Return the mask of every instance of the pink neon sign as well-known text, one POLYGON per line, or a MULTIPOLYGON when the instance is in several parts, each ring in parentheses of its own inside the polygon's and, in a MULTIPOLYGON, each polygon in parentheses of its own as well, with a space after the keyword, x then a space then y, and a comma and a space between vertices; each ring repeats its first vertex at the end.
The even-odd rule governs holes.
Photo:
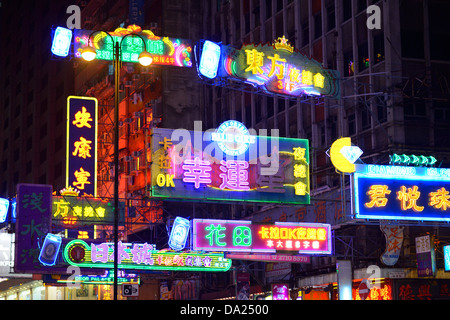
POLYGON ((194 250, 236 252, 255 252, 273 253, 284 251, 288 251, 297 252, 303 254, 331 254, 331 226, 326 224, 304 223, 285 223, 277 222, 274 224, 254 224, 250 221, 228 220, 194 219, 193 222, 194 245, 194 250))

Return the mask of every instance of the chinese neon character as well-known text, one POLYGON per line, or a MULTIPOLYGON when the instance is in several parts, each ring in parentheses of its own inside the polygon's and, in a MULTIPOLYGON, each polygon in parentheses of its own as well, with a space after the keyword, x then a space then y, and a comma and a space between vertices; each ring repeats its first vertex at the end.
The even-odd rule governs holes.
POLYGON ((294 167, 294 177, 297 178, 306 178, 306 166, 304 165, 300 165, 296 164, 294 167))
POLYGON ((164 140, 159 142, 160 145, 163 145, 164 150, 168 150, 171 145, 172 147, 172 140, 167 138, 168 137, 164 137, 164 140))
POLYGON ((132 249, 131 252, 133 255, 132 262, 139 264, 152 265, 154 265, 154 260, 151 255, 152 247, 146 243, 142 245, 142 246, 138 244, 134 244, 132 249))
POLYGON ((208 235, 204 236, 209 239, 210 243, 210 246, 212 246, 214 241, 215 245, 222 246, 226 246, 226 242, 222 242, 219 240, 223 238, 227 235, 221 233, 221 232, 226 230, 226 227, 223 227, 219 224, 216 226, 212 224, 211 225, 205 228, 205 230, 210 231, 208 235))
POLYGON ((85 208, 84 206, 84 216, 87 217, 94 217, 94 208, 90 206, 86 206, 85 208))
POLYGON ((247 161, 229 160, 225 161, 223 160, 219 163, 221 163, 220 170, 225 173, 222 173, 219 175, 222 179, 222 183, 220 186, 221 191, 226 188, 233 190, 241 191, 245 191, 249 190, 248 173, 247 168, 248 170, 249 164, 247 161))
POLYGON ((365 206, 369 208, 378 207, 385 207, 388 201, 387 197, 385 196, 391 193, 391 192, 386 185, 372 185, 369 190, 366 194, 370 196, 371 201, 369 203, 365 203, 365 206))
POLYGON ((278 54, 274 54, 274 56, 273 57, 269 56, 268 57, 272 62, 271 70, 270 71, 268 75, 270 77, 272 77, 275 72, 275 70, 278 66, 279 70, 279 72, 275 75, 279 78, 277 79, 283 79, 284 77, 284 64, 277 63, 280 62, 286 62, 286 59, 280 59, 280 57, 278 54))
POLYGON ((86 159, 86 157, 91 157, 90 150, 92 149, 90 145, 93 142, 82 137, 80 137, 80 141, 78 141, 74 142, 75 151, 71 154, 75 157, 78 153, 78 157, 86 159))
POLYGON ((313 85, 313 76, 312 72, 305 70, 303 70, 302 73, 302 83, 306 85, 313 85))
POLYGON ((87 122, 89 121, 93 121, 89 112, 88 113, 86 109, 83 105, 82 110, 83 111, 78 111, 75 115, 75 120, 71 123, 79 128, 81 128, 85 126, 89 128, 91 128, 91 125, 87 122))
POLYGON ((326 233, 327 232, 326 229, 322 228, 318 228, 320 229, 317 229, 317 240, 327 240, 326 233))
POLYGON ((318 73, 314 76, 314 86, 317 87, 324 88, 324 82, 325 78, 322 74, 318 73))
POLYGON ((106 209, 101 207, 97 208, 96 207, 95 211, 98 217, 103 218, 105 215, 106 209))
POLYGON ((297 147, 298 148, 293 148, 294 154, 294 159, 297 161, 306 161, 305 154, 306 154, 306 150, 305 148, 297 147))
POLYGON ((108 254, 109 248, 108 244, 104 243, 98 245, 92 244, 91 245, 91 262, 97 262, 106 263, 108 260, 108 254))
POLYGON ((312 228, 307 228, 307 236, 306 234, 307 239, 312 240, 316 240, 317 238, 317 233, 316 229, 312 228))
POLYGON ((169 157, 165 155, 160 155, 158 161, 159 159, 159 163, 160 169, 171 169, 171 162, 169 157))
POLYGON ((292 68, 291 70, 290 68, 289 77, 291 82, 294 82, 299 83, 300 81, 299 76, 300 78, 300 70, 296 68, 292 68))
POLYGON ((87 171, 85 171, 81 166, 80 171, 76 170, 74 174, 77 181, 74 182, 73 185, 78 187, 79 189, 83 189, 85 188, 85 184, 90 184, 90 181, 89 183, 88 178, 92 175, 87 171))
POLYGON ((196 189, 199 189, 201 184, 208 184, 212 183, 210 170, 212 170, 210 162, 201 160, 196 156, 194 160, 186 159, 182 167, 185 170, 184 175, 183 182, 193 182, 196 189))
POLYGON ((54 214, 54 217, 58 217, 60 214, 62 217, 66 217, 69 211, 69 205, 68 207, 69 202, 67 202, 62 199, 58 200, 60 201, 54 203, 55 206, 56 204, 56 210, 54 214))
POLYGON ((77 216, 82 217, 83 213, 83 207, 79 206, 75 206, 74 208, 73 206, 73 210, 74 216, 77 216))
POLYGON ((449 192, 445 188, 441 188, 435 192, 431 192, 429 195, 430 201, 429 200, 429 205, 437 209, 441 209, 445 211, 447 210, 447 209, 450 205, 450 200, 449 202, 450 197, 449 192))
POLYGON ((205 267, 211 267, 212 258, 211 258, 208 256, 206 256, 206 257, 202 259, 203 263, 205 267))
POLYGON ((301 182, 297 182, 294 186, 295 190, 295 195, 299 195, 302 196, 306 195, 306 189, 307 185, 301 182))
POLYGON ((245 71, 245 72, 252 71, 253 74, 263 74, 263 70, 260 68, 263 66, 264 60, 263 62, 264 53, 260 52, 259 52, 255 49, 251 50, 245 50, 247 57, 247 63, 249 66, 245 71))
POLYGON ((31 206, 30 210, 35 210, 35 209, 41 212, 44 212, 48 209, 40 207, 44 204, 42 203, 43 199, 43 194, 41 193, 37 194, 33 192, 30 196, 30 194, 26 194, 24 195, 24 199, 22 199, 23 208, 28 208, 28 206, 31 206))
POLYGON ((397 192, 397 199, 401 201, 401 209, 404 210, 412 209, 417 212, 420 212, 424 210, 424 207, 422 207, 418 206, 416 202, 419 198, 421 193, 418 190, 418 186, 413 186, 413 188, 406 188, 405 186, 401 186, 401 190, 397 192))

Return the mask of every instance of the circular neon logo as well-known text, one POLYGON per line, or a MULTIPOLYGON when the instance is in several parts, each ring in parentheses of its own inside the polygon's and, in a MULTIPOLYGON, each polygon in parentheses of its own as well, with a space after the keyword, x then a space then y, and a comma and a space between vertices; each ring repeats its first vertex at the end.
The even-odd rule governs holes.
POLYGON ((248 150, 250 144, 254 144, 256 141, 256 137, 251 135, 245 125, 238 121, 230 120, 223 123, 217 128, 216 132, 212 133, 212 140, 216 142, 221 150, 228 155, 236 156, 240 155, 244 153, 248 150))

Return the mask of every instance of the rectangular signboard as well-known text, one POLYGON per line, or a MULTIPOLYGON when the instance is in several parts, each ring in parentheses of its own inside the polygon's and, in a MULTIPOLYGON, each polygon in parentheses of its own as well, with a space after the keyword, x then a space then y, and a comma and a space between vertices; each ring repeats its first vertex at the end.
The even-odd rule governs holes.
POLYGON ((139 54, 144 50, 144 43, 141 39, 145 40, 145 48, 151 55, 153 59, 152 65, 162 65, 184 67, 192 67, 192 48, 190 40, 175 38, 155 36, 151 30, 143 30, 138 26, 132 25, 125 28, 118 28, 113 32, 109 32, 110 36, 103 32, 98 32, 94 33, 90 30, 74 29, 74 47, 75 57, 81 57, 81 51, 89 45, 94 46, 97 54, 95 59, 111 61, 114 56, 114 45, 117 41, 121 46, 121 54, 120 61, 125 62, 138 63, 139 54), (140 36, 125 36, 132 33, 140 36))
POLYGON ((272 224, 256 223, 252 223, 252 221, 232 220, 193 219, 193 250, 235 252, 272 253, 287 251, 296 252, 302 254, 331 254, 332 250, 331 245, 331 226, 326 224, 310 223, 292 223, 276 222, 272 224))
MULTIPOLYGON (((152 196, 164 198, 169 200, 184 199, 211 201, 242 201, 263 203, 310 204, 309 165, 309 140, 250 135, 235 136, 218 132, 210 132, 164 129, 153 129, 152 142, 152 196), (237 137, 235 141, 226 141, 237 137)), ((224 132, 241 129, 243 125, 236 121, 229 121, 225 126, 224 132)))
POLYGON ((67 134, 66 157, 66 188, 71 187, 79 190, 81 195, 90 195, 95 197, 97 194, 97 128, 98 102, 96 98, 86 97, 69 96, 67 100, 67 134))
POLYGON ((450 221, 450 169, 444 168, 418 167, 371 165, 356 165, 356 171, 354 175, 354 211, 356 218, 361 219, 417 220, 422 221, 450 221))

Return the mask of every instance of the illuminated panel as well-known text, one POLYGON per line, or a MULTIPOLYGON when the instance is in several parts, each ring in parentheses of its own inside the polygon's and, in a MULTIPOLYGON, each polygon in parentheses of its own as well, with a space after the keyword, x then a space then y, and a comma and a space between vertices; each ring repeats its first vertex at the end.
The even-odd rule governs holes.
POLYGON ((242 201, 263 203, 310 204, 309 163, 309 144, 308 140, 249 135, 238 135, 227 132, 209 131, 205 132, 156 128, 153 130, 152 149, 152 189, 151 196, 156 198, 173 199, 194 199, 206 201, 242 201), (236 156, 233 152, 225 153, 221 144, 233 151, 240 150, 236 156))
POLYGON ((54 34, 52 43, 51 52, 55 55, 62 57, 66 57, 68 54, 70 49, 72 37, 72 30, 61 27, 57 27, 54 34))
POLYGON ((40 252, 39 259, 40 263, 46 266, 51 266, 55 265, 58 255, 60 247, 62 242, 62 238, 59 236, 51 234, 47 234, 42 245, 40 252))
MULTIPOLYGON (((142 40, 136 36, 129 36, 122 40, 126 34, 135 33, 139 35, 144 39, 147 51, 151 54, 153 59, 152 64, 159 65, 165 65, 183 67, 192 67, 192 49, 190 41, 182 39, 156 36, 149 30, 142 30, 140 27, 132 25, 127 28, 121 28, 109 33, 113 39, 103 32, 95 33, 91 38, 91 44, 93 44, 97 52, 96 59, 113 61, 114 43, 122 41, 121 50, 121 61, 125 62, 138 63, 139 54, 144 50, 144 45, 142 40)), ((74 47, 75 57, 80 58, 82 49, 88 45, 88 38, 93 32, 89 30, 76 29, 74 32, 74 47)))
POLYGON ((318 62, 305 56, 290 45, 285 37, 277 39, 273 44, 246 44, 239 49, 228 46, 220 45, 220 61, 217 73, 217 78, 227 79, 249 84, 256 86, 269 93, 290 96, 299 96, 303 95, 318 96, 326 95, 336 98, 340 97, 340 89, 338 72, 335 70, 327 70, 318 62))
MULTIPOLYGON (((231 266, 231 260, 224 258, 224 253, 179 252, 165 251, 160 251, 154 250, 154 246, 146 243, 143 244, 133 243, 134 244, 118 242, 118 267, 122 269, 145 270, 192 271, 217 272, 222 271, 227 271, 231 266)), ((89 244, 82 240, 73 240, 66 245, 64 249, 64 260, 71 265, 79 267, 96 268, 113 268, 114 262, 114 255, 113 250, 115 246, 111 243, 93 243, 89 244)))
POLYGON ((172 227, 172 228, 169 239, 168 244, 173 250, 178 251, 183 250, 185 247, 188 236, 189 236, 190 224, 189 220, 186 219, 181 217, 176 217, 176 218, 172 227))
MULTIPOLYGON (((114 277, 113 270, 105 270, 105 273, 101 275, 97 275, 75 274, 70 276, 62 274, 59 279, 54 280, 50 280, 44 279, 44 283, 54 283, 66 284, 70 283, 71 284, 76 283, 85 284, 108 285, 114 285, 114 277)), ((124 270, 118 270, 118 284, 140 284, 140 280, 139 275, 135 274, 130 274, 123 271, 124 270)))
POLYGON ((217 75, 218 66, 219 66, 221 52, 220 45, 210 41, 205 41, 202 51, 199 68, 199 73, 204 76, 211 79, 215 78, 217 75))
POLYGON ((444 268, 446 272, 450 271, 450 245, 445 245, 444 247, 443 245, 444 262, 444 268))
POLYGON ((309 223, 287 223, 277 222, 274 224, 254 224, 250 221, 231 220, 193 219, 193 250, 236 252, 269 253, 275 253, 278 251, 291 251, 303 254, 331 254, 331 232, 330 225, 309 223))
POLYGON ((66 157, 66 188, 71 187, 79 190, 82 194, 90 195, 95 197, 97 194, 97 128, 98 102, 96 98, 86 97, 69 96, 67 100, 67 134, 66 157))
POLYGON ((6 220, 8 212, 9 206, 9 201, 8 199, 0 198, 0 223, 4 223, 6 220))
MULTIPOLYGON (((76 228, 81 225, 104 224, 112 224, 114 221, 114 209, 112 203, 105 200, 88 197, 64 196, 53 196, 52 203, 52 223, 56 225, 61 225, 67 228, 76 228)), ((124 223, 124 202, 119 202, 119 223, 124 223)))
POLYGON ((356 218, 369 219, 410 220, 427 221, 450 221, 450 169, 442 168, 408 167, 372 165, 356 165, 356 172, 354 176, 354 201, 356 218))

